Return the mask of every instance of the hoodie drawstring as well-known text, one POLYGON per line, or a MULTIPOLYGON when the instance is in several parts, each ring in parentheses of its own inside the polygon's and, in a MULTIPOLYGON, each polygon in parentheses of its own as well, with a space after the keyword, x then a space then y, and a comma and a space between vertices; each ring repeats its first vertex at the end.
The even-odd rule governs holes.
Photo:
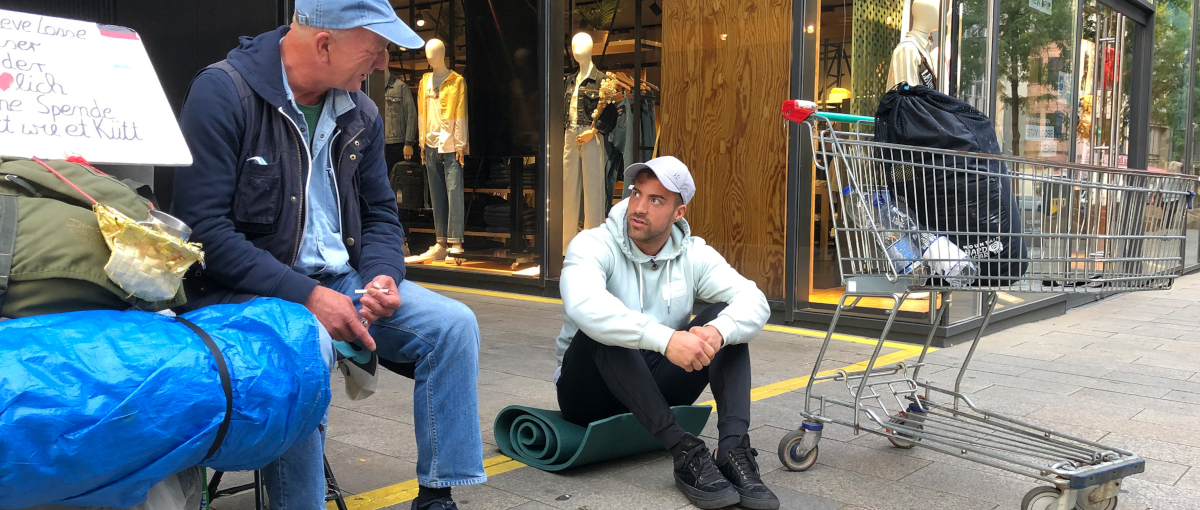
POLYGON ((639 308, 639 312, 644 313, 643 290, 643 280, 641 264, 637 264, 638 280, 639 287, 638 285, 639 308))
POLYGON ((667 311, 669 315, 670 313, 671 302, 673 299, 673 293, 671 273, 671 264, 672 260, 668 259, 666 267, 667 289, 667 311))

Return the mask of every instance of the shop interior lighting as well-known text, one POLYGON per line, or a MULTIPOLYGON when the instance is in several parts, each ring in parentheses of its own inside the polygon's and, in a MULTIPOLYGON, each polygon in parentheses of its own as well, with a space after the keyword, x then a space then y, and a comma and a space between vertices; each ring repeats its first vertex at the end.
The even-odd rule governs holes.
POLYGON ((851 97, 851 93, 848 89, 837 87, 831 88, 826 103, 829 104, 840 104, 851 97))
POLYGON ((810 34, 814 33, 815 32, 815 28, 814 25, 808 25, 806 28, 806 32, 810 34))
POLYGON ((417 27, 421 27, 425 26, 425 21, 422 15, 418 14, 418 16, 415 24, 416 24, 417 27))

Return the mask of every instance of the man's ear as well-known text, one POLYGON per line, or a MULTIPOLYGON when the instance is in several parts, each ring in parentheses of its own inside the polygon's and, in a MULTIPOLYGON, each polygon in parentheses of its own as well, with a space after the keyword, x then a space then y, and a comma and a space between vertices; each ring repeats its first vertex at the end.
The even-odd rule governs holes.
POLYGON ((672 223, 677 222, 682 219, 685 214, 687 210, 688 205, 679 205, 675 210, 674 217, 672 223))
POLYGON ((330 47, 332 40, 332 36, 329 32, 317 32, 313 39, 313 42, 318 60, 326 64, 329 64, 331 60, 330 47))

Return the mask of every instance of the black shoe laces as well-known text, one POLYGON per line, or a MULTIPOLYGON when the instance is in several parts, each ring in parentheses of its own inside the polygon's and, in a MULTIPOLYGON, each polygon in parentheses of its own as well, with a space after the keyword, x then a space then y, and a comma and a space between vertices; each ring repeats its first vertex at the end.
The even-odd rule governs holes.
POLYGON ((736 470, 743 480, 752 482, 761 483, 757 463, 755 457, 759 454, 755 448, 739 448, 731 449, 729 456, 729 461, 732 462, 736 470))
POLYGON ((699 484, 704 484, 715 480, 722 477, 713 460, 712 455, 705 445, 700 445, 686 453, 686 464, 695 475, 699 484))

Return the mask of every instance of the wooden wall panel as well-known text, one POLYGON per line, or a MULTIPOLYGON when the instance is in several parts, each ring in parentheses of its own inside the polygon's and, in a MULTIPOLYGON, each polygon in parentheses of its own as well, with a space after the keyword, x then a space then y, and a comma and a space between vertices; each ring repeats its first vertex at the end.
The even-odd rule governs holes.
POLYGON ((792 0, 673 0, 663 3, 663 38, 660 155, 675 155, 690 167, 698 189, 686 216, 695 233, 724 255, 738 271, 757 282, 768 298, 782 299, 784 291, 786 213, 787 127, 780 114, 780 105, 788 97, 791 53, 792 0))

